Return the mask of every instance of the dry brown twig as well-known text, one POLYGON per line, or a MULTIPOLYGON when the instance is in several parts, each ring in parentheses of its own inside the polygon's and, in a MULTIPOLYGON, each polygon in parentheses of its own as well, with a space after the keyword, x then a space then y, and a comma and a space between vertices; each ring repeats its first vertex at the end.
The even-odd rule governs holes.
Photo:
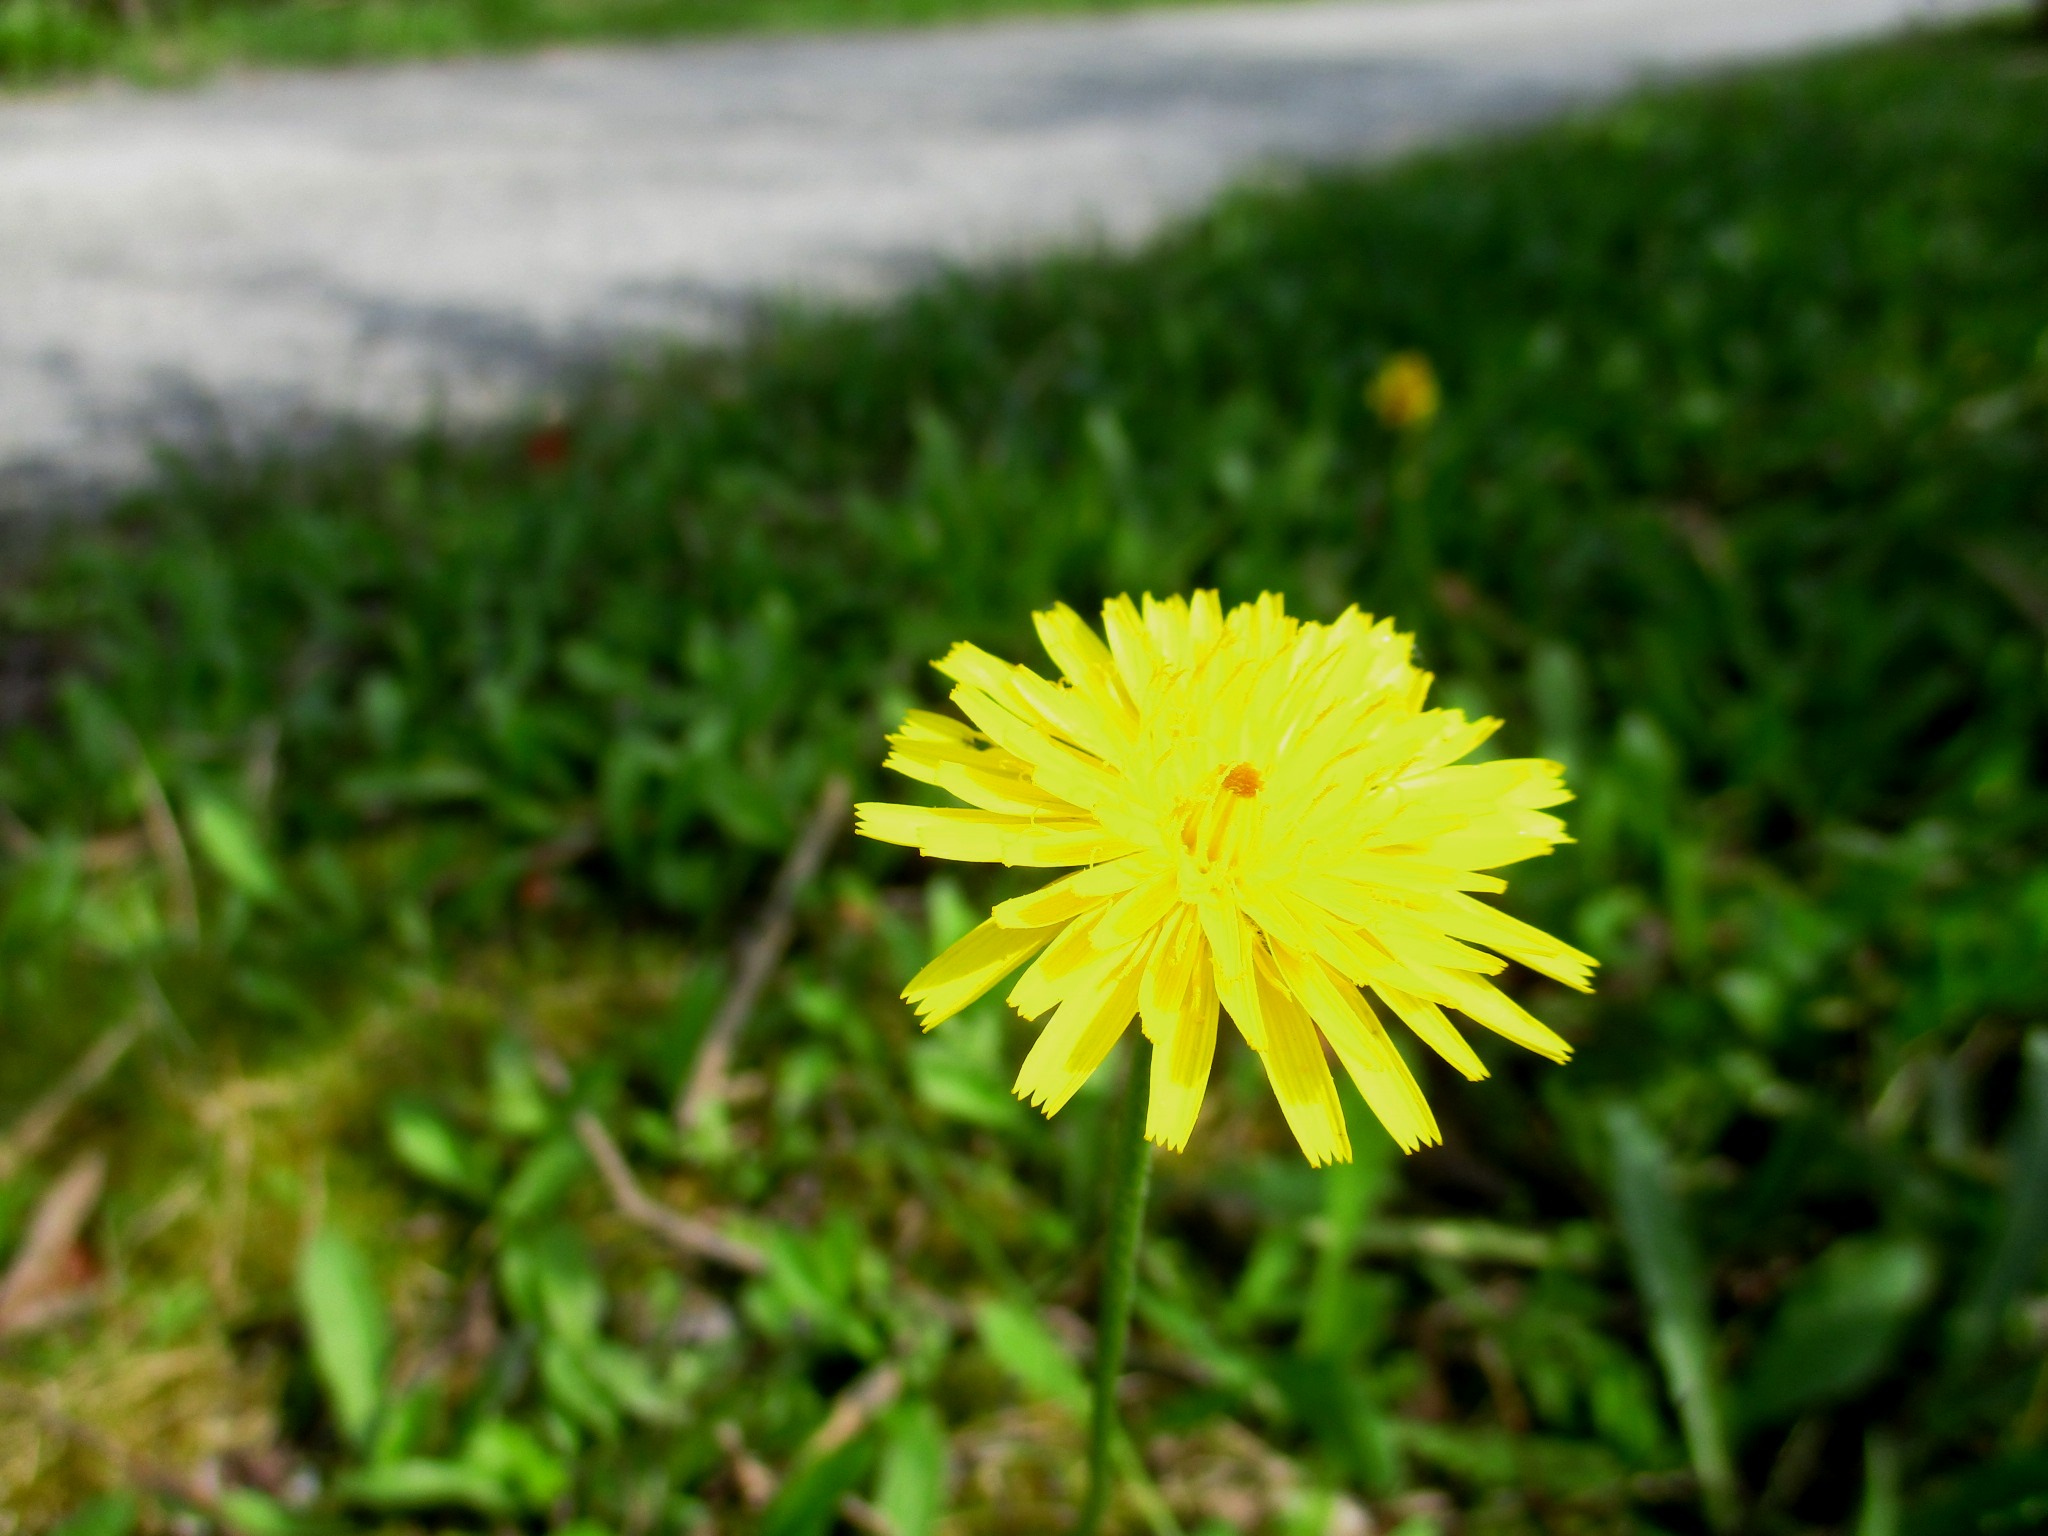
POLYGON ((624 1157, 600 1120, 590 1111, 582 1111, 574 1123, 579 1138, 605 1182, 621 1215, 687 1256, 710 1260, 751 1275, 763 1273, 767 1267, 767 1257, 755 1246, 722 1233, 708 1223, 678 1211, 652 1198, 638 1183, 624 1157))
POLYGON ((743 1433, 737 1423, 727 1419, 716 1426, 715 1439, 725 1456, 742 1499, 750 1510, 760 1511, 772 1500, 779 1486, 779 1481, 772 1469, 752 1454, 746 1445, 743 1433))
POLYGON ((124 1022, 106 1031, 66 1074, 22 1115, 0 1142, 0 1182, 9 1179, 44 1149, 72 1108, 110 1074, 154 1021, 140 1010, 124 1022))
POLYGON ((903 1371, 895 1363, 885 1362, 865 1372, 836 1397, 826 1418, 810 1436, 799 1456, 819 1459, 847 1445, 898 1400, 904 1385, 903 1371))
POLYGON ((678 1131, 687 1134, 699 1126, 709 1105, 723 1101, 731 1059, 739 1037, 791 939, 797 899, 816 876, 850 809, 850 788, 844 776, 834 775, 825 782, 806 826, 780 869, 760 921, 743 945, 735 978, 704 1038, 688 1081, 673 1109, 678 1131))
MULTIPOLYGON (((813 1463, 843 1447, 866 1429, 900 1397, 904 1382, 900 1367, 886 1361, 856 1379, 836 1397, 826 1419, 798 1451, 791 1468, 813 1463)), ((772 1502, 785 1479, 751 1453, 737 1424, 729 1420, 718 1424, 715 1435, 746 1507, 757 1512, 772 1502)), ((897 1536, 896 1528, 886 1515, 855 1495, 843 1496, 837 1510, 850 1524, 871 1536, 897 1536)))
POLYGON ((105 1187, 106 1161, 103 1154, 93 1150, 79 1155, 40 1201, 15 1256, 0 1283, 0 1340, 49 1326, 80 1309, 91 1295, 90 1272, 80 1265, 80 1239, 105 1187))

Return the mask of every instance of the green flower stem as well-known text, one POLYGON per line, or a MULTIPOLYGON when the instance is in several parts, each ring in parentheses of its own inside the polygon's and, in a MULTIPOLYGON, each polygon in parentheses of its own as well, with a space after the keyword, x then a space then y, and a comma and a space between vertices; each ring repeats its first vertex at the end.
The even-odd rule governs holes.
POLYGON ((1112 1128, 1113 1187, 1104 1241, 1086 1497, 1076 1529, 1078 1536, 1096 1536, 1111 1493, 1113 1453, 1121 1432, 1115 1395, 1123 1367, 1136 1288, 1137 1268, 1153 1153, 1144 1135, 1149 1095, 1149 1051, 1141 1033, 1134 1031, 1119 1122, 1112 1128))

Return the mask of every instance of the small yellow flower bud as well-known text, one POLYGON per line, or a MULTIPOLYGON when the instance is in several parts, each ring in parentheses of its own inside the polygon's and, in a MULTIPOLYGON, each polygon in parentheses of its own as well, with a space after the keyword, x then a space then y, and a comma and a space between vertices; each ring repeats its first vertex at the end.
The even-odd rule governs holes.
POLYGON ((1438 413, 1441 403, 1441 393, 1438 379, 1427 357, 1415 350, 1394 354, 1379 370, 1367 390, 1367 403, 1386 426, 1397 431, 1408 431, 1424 426, 1438 413))

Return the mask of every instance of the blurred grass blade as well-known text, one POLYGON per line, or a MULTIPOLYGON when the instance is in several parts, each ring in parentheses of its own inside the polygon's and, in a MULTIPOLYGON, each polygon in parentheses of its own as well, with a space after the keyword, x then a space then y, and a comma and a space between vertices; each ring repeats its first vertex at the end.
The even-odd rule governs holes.
MULTIPOLYGON (((1090 1393, 1083 1372, 1033 1307, 1001 1300, 985 1302, 975 1312, 977 1338, 992 1359, 1032 1397, 1059 1405, 1078 1420, 1086 1420, 1090 1393)), ((1125 1493, 1148 1528, 1158 1536, 1176 1536, 1180 1528, 1127 1434, 1118 1435, 1112 1452, 1125 1493)))
POLYGON ((495 1480, 522 1508, 533 1511, 547 1510, 569 1490, 574 1476, 568 1464, 528 1429, 505 1419, 489 1418, 471 1430, 464 1443, 460 1464, 466 1469, 495 1480))
POLYGON ((252 901, 267 904, 281 900, 284 888, 252 822, 240 808, 212 794, 197 800, 190 811, 189 822, 195 841, 216 871, 231 887, 252 901))
POLYGON ((2036 1448, 1977 1463, 1938 1482, 1931 1496, 1925 1495, 1910 1508, 1902 1524, 1902 1536, 2020 1536, 2039 1536, 2048 1502, 2048 1450, 2036 1448))
POLYGON ((389 1511, 462 1508, 486 1515, 504 1516, 512 1513, 513 1501, 501 1479, 491 1471, 461 1462, 409 1459, 347 1472, 335 1481, 335 1498, 344 1505, 389 1511))
POLYGON ((1847 1399, 1867 1389, 1893 1363, 1913 1315, 1924 1305, 1935 1287, 1935 1264, 1926 1244, 1905 1238, 1849 1237, 1829 1246, 1793 1282, 1740 1382, 1739 1419, 1744 1427, 1783 1423, 1812 1408, 1847 1399))
MULTIPOLYGON (((1373 1309, 1352 1272, 1352 1262, 1362 1233, 1384 1193, 1391 1170, 1392 1143, 1382 1136, 1364 1137, 1352 1162, 1333 1165, 1322 1175, 1325 1235, 1312 1272, 1297 1349, 1304 1355, 1322 1355, 1348 1363, 1366 1341, 1374 1325, 1373 1309)), ((1339 1088, 1347 1118, 1358 1124, 1368 1112, 1348 1078, 1339 1088)))
POLYGON ((1614 1202, 1637 1286, 1648 1315, 1652 1343, 1678 1413, 1687 1448, 1709 1518, 1717 1531, 1733 1531, 1740 1519, 1739 1501, 1714 1356, 1709 1301, 1697 1250, 1673 1185, 1665 1148, 1633 1106, 1615 1105, 1608 1111, 1614 1202))
POLYGON ((429 1184, 479 1202, 489 1199, 492 1180, 491 1158, 485 1148, 465 1139, 446 1120, 422 1105, 401 1100, 388 1108, 386 1115, 387 1140, 394 1157, 411 1172, 429 1184))
POLYGON ((1401 1484, 1402 1451, 1386 1415, 1374 1403, 1365 1377, 1326 1355, 1282 1355, 1273 1360, 1272 1375, 1295 1419, 1309 1428, 1332 1461, 1344 1470, 1353 1485, 1375 1496, 1394 1492, 1401 1484))
POLYGON ((489 1059, 488 1114, 492 1128, 502 1136, 520 1139, 534 1138, 547 1129, 552 1113, 548 1097, 541 1083, 530 1051, 517 1039, 506 1037, 494 1042, 489 1059))
POLYGON ((1864 1492, 1854 1536, 1899 1536, 1901 1518, 1899 1447, 1889 1436, 1873 1431, 1866 1436, 1864 1492))
POLYGON ((366 1445, 381 1401, 384 1367, 390 1344, 389 1323, 366 1261, 358 1249, 337 1231, 326 1229, 314 1236, 301 1253, 296 1280, 297 1298, 313 1361, 338 1427, 351 1444, 366 1445))
POLYGON ((126 1492, 106 1495, 91 1500, 50 1531, 50 1536, 131 1536, 137 1525, 138 1507, 135 1495, 126 1492))
POLYGON ((296 1536, 307 1528, 303 1521, 269 1495, 247 1488, 229 1488, 221 1494, 218 1507, 220 1525, 233 1536, 296 1536))
POLYGON ((585 1151, 573 1133, 565 1131, 540 1144, 522 1160, 496 1198, 495 1213, 500 1222, 509 1227, 536 1224, 551 1214, 590 1167, 585 1151))
POLYGON ((1000 1300, 983 1303, 975 1313, 977 1336, 990 1357, 1032 1397, 1056 1403, 1079 1417, 1086 1413, 1089 1392, 1081 1370, 1034 1310, 1020 1304, 1000 1300))
POLYGON ((948 1476, 948 1442, 943 1420, 931 1402, 920 1400, 899 1405, 887 1422, 873 1503, 899 1536, 930 1536, 945 1508, 948 1476))
POLYGON ((1980 1357, 1993 1342, 2012 1302, 2039 1272, 2048 1243, 2048 1030, 2036 1029, 2026 1039, 2018 1123, 2009 1152, 2000 1233, 1989 1270, 1958 1326, 1958 1357, 1964 1365, 1980 1357))
POLYGON ((825 1536, 837 1523, 839 1502, 861 1479, 872 1464, 875 1450, 872 1436, 863 1435, 796 1472, 784 1484, 760 1519, 759 1536, 825 1536))

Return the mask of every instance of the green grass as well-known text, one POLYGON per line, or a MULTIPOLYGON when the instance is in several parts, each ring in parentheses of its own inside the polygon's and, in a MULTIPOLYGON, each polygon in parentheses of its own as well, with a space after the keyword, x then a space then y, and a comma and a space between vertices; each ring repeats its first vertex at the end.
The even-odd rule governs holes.
MULTIPOLYGON (((1328 617, 1353 600, 1415 628, 1445 698, 1506 717, 1505 746, 1569 763, 1577 844, 1517 872, 1509 905, 1604 958, 1599 994, 1525 993, 1580 1049, 1562 1070, 1496 1050, 1488 1083, 1430 1082, 1450 1145, 1402 1162, 1375 1138, 1353 1172, 1304 1169, 1245 1051, 1227 1051, 1194 1148, 1162 1167, 1130 1405, 1156 1482, 1185 1527, 1320 1531, 1339 1492, 1413 1533, 1455 1508, 1469 1533, 1700 1532, 1731 1507, 1758 1533, 2034 1530, 2048 1447, 2040 1297, 2048 1226, 2048 788, 2048 224, 2048 55, 1994 27, 1630 103, 1582 122, 1389 170, 1241 193, 1148 251, 942 283, 877 316, 783 317, 739 351, 685 356, 527 432, 192 475, 140 499, 111 527, 57 540, 5 598, 17 722, 0 744, 2 1124, 101 1028, 138 1010, 159 1027, 63 1141, 113 1150, 99 1311, 0 1357, 0 1379, 174 1466, 216 1455, 247 1531, 310 1499, 293 1528, 529 1529, 825 1531, 849 1489, 917 1532, 949 1441, 954 1532, 1053 1530, 1076 1467, 1061 1319, 1089 1312, 1102 1084, 1046 1128, 1003 1097, 1029 1033, 990 1006, 919 1041, 894 990, 1008 878, 940 878, 887 848, 844 846, 743 1052, 744 1092, 722 1134, 678 1146, 661 1113, 719 991, 724 954, 828 770, 876 788, 881 729, 938 687, 923 663, 959 637, 1027 658, 1032 605, 1210 583, 1328 617), (666 1199, 731 1213, 774 1257, 764 1278, 681 1271, 615 1217, 565 1131, 576 1107, 600 1110, 666 1199), (1447 404, 1426 433, 1394 438, 1363 407, 1365 381, 1398 348, 1434 358, 1447 404), (836 1391, 884 1357, 902 1370, 904 1403, 829 1456, 802 1450, 836 1391), (319 1226, 350 1236, 370 1278, 340 1260, 295 1301, 293 1255, 319 1226), (786 1484, 751 1514, 724 1423, 786 1484), (436 1478, 438 1514, 397 1513, 436 1478), (1668 1381, 1707 1383, 1681 1415, 1668 1381)), ((0 1425, 0 1498, 32 1525, 118 1478, 85 1439, 0 1425)), ((54 1151, 7 1188, 0 1243, 62 1162, 54 1151)))
POLYGON ((99 74, 113 74, 151 85, 187 82, 229 65, 320 66, 524 50, 555 44, 913 26, 1023 15, 1054 16, 1130 10, 1161 0, 0 0, 0 87, 40 85, 99 74))

